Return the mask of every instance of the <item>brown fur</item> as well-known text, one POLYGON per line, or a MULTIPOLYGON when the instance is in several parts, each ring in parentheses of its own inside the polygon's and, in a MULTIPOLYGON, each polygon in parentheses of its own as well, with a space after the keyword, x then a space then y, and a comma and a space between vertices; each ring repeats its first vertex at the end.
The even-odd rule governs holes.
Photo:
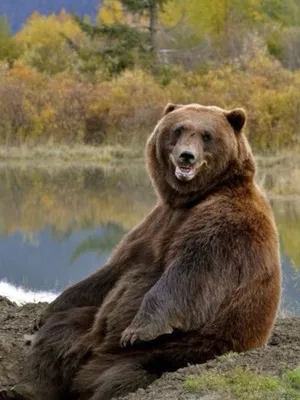
POLYGON ((171 371, 191 363, 200 363, 231 350, 240 352, 261 346, 267 342, 274 324, 280 296, 280 269, 277 234, 270 207, 254 181, 255 166, 252 154, 242 130, 245 122, 245 113, 239 109, 228 112, 217 107, 207 107, 194 104, 186 106, 170 104, 147 142, 147 157, 149 173, 158 195, 158 203, 150 214, 134 229, 124 237, 106 265, 93 275, 64 291, 49 307, 42 320, 42 324, 28 360, 28 367, 21 384, 15 388, 15 392, 22 393, 24 398, 42 400, 71 399, 106 400, 146 386, 166 371, 171 371), (188 181, 180 181, 175 175, 175 166, 186 167, 179 157, 187 150, 193 153, 196 176, 188 181))

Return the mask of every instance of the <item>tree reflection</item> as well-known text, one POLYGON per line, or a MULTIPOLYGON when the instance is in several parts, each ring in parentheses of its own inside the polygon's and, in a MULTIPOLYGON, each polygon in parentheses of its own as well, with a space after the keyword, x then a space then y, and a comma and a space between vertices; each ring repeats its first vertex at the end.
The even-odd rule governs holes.
POLYGON ((126 232, 119 224, 109 223, 103 227, 103 232, 97 235, 89 236, 85 239, 77 246, 72 255, 70 262, 73 263, 84 254, 87 253, 93 252, 100 256, 105 252, 111 252, 113 248, 117 245, 123 236, 126 232))

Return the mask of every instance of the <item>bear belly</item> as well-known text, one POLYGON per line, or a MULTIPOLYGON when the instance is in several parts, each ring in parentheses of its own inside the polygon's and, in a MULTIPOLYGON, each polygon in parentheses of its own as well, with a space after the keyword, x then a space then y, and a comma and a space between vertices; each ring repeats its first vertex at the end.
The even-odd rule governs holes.
POLYGON ((120 339, 123 332, 130 324, 137 312, 145 295, 158 280, 163 272, 163 268, 155 268, 142 265, 137 265, 134 271, 130 271, 122 276, 114 288, 110 291, 101 307, 97 313, 94 322, 91 333, 96 339, 98 344, 101 343, 106 350, 117 347, 120 348, 120 339))

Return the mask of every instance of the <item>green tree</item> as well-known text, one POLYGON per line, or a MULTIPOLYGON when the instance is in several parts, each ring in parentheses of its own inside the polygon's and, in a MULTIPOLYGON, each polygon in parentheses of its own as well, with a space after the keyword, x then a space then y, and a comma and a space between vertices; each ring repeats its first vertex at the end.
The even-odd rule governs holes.
POLYGON ((76 16, 75 15, 74 19, 82 30, 90 39, 90 44, 83 46, 76 44, 73 40, 66 36, 66 39, 70 46, 79 56, 83 64, 83 73, 93 74, 101 67, 110 76, 121 73, 123 70, 145 62, 148 57, 149 47, 146 33, 119 21, 111 24, 98 23, 97 25, 93 25, 76 16))
POLYGON ((14 37, 11 36, 10 31, 10 26, 6 16, 2 15, 1 17, 0 15, 0 60, 6 61, 11 66, 16 59, 20 56, 21 52, 21 48, 16 41, 14 37))
POLYGON ((157 41, 156 41, 158 21, 158 13, 160 8, 165 4, 167 0, 122 0, 122 4, 130 11, 134 13, 139 13, 146 14, 148 19, 148 28, 150 37, 151 49, 154 56, 156 55, 157 47, 157 41))
POLYGON ((272 22, 276 22, 283 26, 300 26, 300 4, 299 0, 261 0, 260 6, 263 13, 267 21, 272 22))
POLYGON ((157 36, 158 10, 166 0, 105 0, 101 7, 97 24, 93 25, 80 18, 75 17, 76 22, 92 41, 92 45, 82 47, 74 44, 72 40, 68 42, 80 56, 83 61, 85 72, 95 72, 100 67, 104 67, 109 75, 119 74, 123 70, 137 66, 147 67, 155 65, 155 61, 157 49, 157 36))

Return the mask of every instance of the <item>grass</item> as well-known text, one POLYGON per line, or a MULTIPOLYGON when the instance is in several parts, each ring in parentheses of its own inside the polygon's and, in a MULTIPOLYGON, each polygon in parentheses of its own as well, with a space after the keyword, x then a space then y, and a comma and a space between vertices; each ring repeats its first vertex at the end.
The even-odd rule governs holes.
MULTIPOLYGON (((47 158, 58 158, 67 161, 74 158, 74 157, 86 159, 87 158, 98 161, 106 161, 111 159, 111 155, 117 158, 123 158, 125 155, 129 158, 139 158, 144 157, 144 146, 138 145, 137 147, 134 143, 129 146, 124 146, 119 144, 111 145, 92 146, 84 145, 76 145, 72 146, 68 145, 56 145, 52 144, 44 145, 38 145, 32 146, 24 144, 20 146, 0 146, 0 160, 10 160, 47 158)), ((254 155, 260 167, 265 168, 272 167, 276 165, 300 166, 300 156, 293 154, 286 153, 285 155, 277 156, 254 155)))
MULTIPOLYGON (((113 145, 103 145, 98 147, 83 145, 56 145, 52 144, 40 146, 29 146, 25 144, 18 147, 10 147, 0 146, 0 167, 15 166, 19 166, 63 168, 74 167, 95 167, 99 166, 106 167, 123 167, 133 163, 140 162, 144 163, 144 146, 133 144, 127 146, 123 146, 119 144, 113 145)), ((257 156, 258 172, 256 180, 259 184, 271 198, 296 199, 300 199, 300 186, 294 183, 299 182, 300 176, 300 156, 292 156, 288 154, 284 156, 257 156)))
MULTIPOLYGON (((85 145, 55 145, 53 144, 32 146, 24 144, 20 146, 0 146, 0 161, 33 160, 37 160, 58 159, 62 161, 71 161, 75 159, 80 160, 86 160, 98 162, 109 162, 112 160, 126 158, 127 160, 144 158, 144 146, 138 145, 134 144, 124 146, 119 144, 111 145, 102 145, 98 147, 85 145)), ((283 156, 272 156, 256 155, 255 157, 259 168, 268 168, 276 166, 296 167, 300 167, 300 156, 288 153, 283 156)))
POLYGON ((254 153, 255 158, 258 164, 261 168, 268 168, 283 165, 298 167, 300 166, 300 159, 299 152, 290 152, 285 150, 283 155, 270 155, 256 154, 254 153))
POLYGON ((40 162, 47 163, 47 161, 57 161, 65 163, 73 163, 75 162, 91 164, 102 164, 126 162, 133 159, 142 159, 144 155, 143 149, 137 148, 131 148, 118 145, 113 146, 107 145, 99 147, 80 145, 72 147, 66 145, 50 146, 42 146, 28 147, 24 145, 19 147, 0 147, 0 162, 40 162))
POLYGON ((300 367, 294 370, 288 371, 287 371, 284 376, 285 381, 290 384, 293 388, 300 390, 300 367))
POLYGON ((232 399, 237 400, 282 400, 286 399, 295 400, 300 400, 300 368, 286 372, 281 378, 275 377, 271 377, 260 375, 249 370, 238 367, 224 373, 213 371, 205 371, 200 375, 188 377, 185 382, 185 388, 191 392, 201 392, 206 395, 212 392, 222 395, 222 400, 232 399))

